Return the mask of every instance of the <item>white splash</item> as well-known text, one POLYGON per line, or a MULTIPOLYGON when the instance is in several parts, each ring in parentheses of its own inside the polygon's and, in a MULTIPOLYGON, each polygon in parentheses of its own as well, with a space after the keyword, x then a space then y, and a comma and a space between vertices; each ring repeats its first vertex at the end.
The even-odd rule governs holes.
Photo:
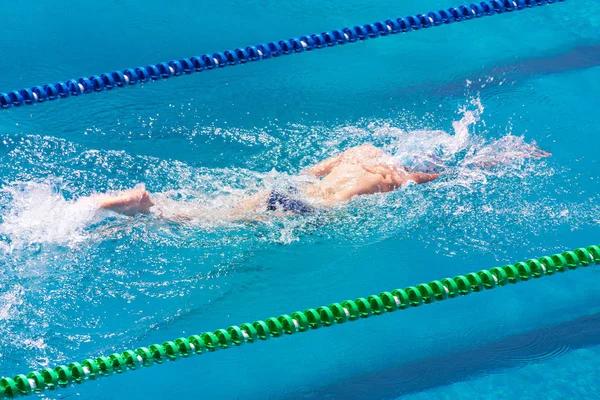
MULTIPOLYGON (((490 175, 500 176, 510 170, 517 171, 526 158, 545 156, 532 144, 527 144, 523 138, 508 134, 493 140, 476 133, 475 127, 483 126, 482 115, 484 108, 479 99, 475 97, 459 110, 460 118, 452 122, 452 130, 424 129, 411 130, 399 128, 420 125, 419 121, 388 121, 374 120, 357 122, 355 126, 340 126, 333 128, 294 125, 276 132, 277 143, 269 143, 265 150, 244 162, 259 170, 267 162, 288 156, 279 164, 282 171, 256 172, 239 168, 210 169, 193 167, 177 161, 145 160, 149 165, 148 179, 154 180, 154 186, 167 186, 165 180, 176 189, 152 195, 155 206, 152 213, 157 220, 177 222, 205 230, 234 226, 231 215, 239 204, 248 200, 249 196, 275 188, 300 187, 306 183, 304 177, 295 175, 293 171, 355 145, 371 142, 382 146, 397 158, 398 163, 413 171, 443 172, 447 177, 427 186, 437 189, 448 187, 469 187, 476 183, 485 183, 490 175)), ((89 238, 91 223, 100 222, 108 213, 99 213, 92 199, 65 200, 56 181, 16 183, 2 189, 11 199, 3 205, 0 227, 0 250, 5 252, 34 243, 52 243, 72 245, 89 238)), ((281 238, 274 241, 293 242, 302 225, 294 226, 294 221, 284 222, 285 232, 280 231, 281 238)), ((111 162, 117 162, 128 155, 122 152, 117 155, 110 153, 111 162)), ((85 157, 103 157, 87 151, 85 157)))
POLYGON ((463 107, 459 112, 463 115, 459 120, 451 122, 453 130, 450 134, 441 130, 416 130, 406 132, 388 127, 379 129, 379 135, 383 134, 383 130, 394 137, 389 149, 397 158, 398 162, 411 171, 432 172, 441 172, 453 174, 456 178, 448 185, 463 185, 472 182, 484 180, 486 175, 502 175, 507 169, 519 167, 529 158, 547 158, 550 154, 538 149, 534 141, 530 144, 525 142, 524 138, 508 134, 495 140, 490 140, 473 132, 473 128, 481 119, 484 109, 479 99, 472 99, 469 107, 463 107))
POLYGON ((79 242, 87 238, 83 230, 94 218, 97 208, 95 202, 89 198, 82 198, 75 202, 68 201, 60 194, 55 185, 49 182, 20 182, 1 189, 7 192, 11 200, 0 224, 0 235, 10 238, 11 243, 7 246, 8 250, 25 246, 29 243, 55 243, 66 244, 79 242))

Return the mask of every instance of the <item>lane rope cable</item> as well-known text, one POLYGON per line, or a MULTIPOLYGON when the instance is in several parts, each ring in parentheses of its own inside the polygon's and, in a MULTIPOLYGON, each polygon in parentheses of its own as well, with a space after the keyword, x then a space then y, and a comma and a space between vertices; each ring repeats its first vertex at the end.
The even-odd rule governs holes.
POLYGON ((209 54, 121 70, 49 84, 31 87, 0 94, 0 107, 7 108, 23 106, 73 96, 114 89, 136 84, 230 66, 344 44, 363 41, 367 39, 386 36, 458 22, 560 2, 566 0, 490 0, 426 13, 338 29, 318 34, 304 35, 297 38, 272 42, 209 54))
POLYGON ((199 354, 242 345, 344 323, 445 300, 521 282, 553 275, 600 263, 600 246, 593 245, 587 247, 517 263, 434 281, 352 300, 269 318, 187 337, 181 337, 174 340, 109 355, 85 360, 55 367, 4 378, 0 380, 0 399, 30 395, 47 389, 51 390, 69 385, 129 371, 199 354))

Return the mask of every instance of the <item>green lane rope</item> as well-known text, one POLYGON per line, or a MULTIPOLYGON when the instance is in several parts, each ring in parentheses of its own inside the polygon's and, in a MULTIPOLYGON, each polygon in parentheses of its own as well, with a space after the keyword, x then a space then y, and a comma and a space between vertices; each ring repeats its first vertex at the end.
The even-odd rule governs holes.
POLYGON ((255 342, 348 322, 457 297, 498 287, 561 273, 594 264, 600 264, 600 247, 594 245, 587 247, 517 263, 434 281, 352 300, 274 317, 217 330, 174 340, 100 357, 89 359, 39 371, 33 371, 26 375, 22 374, 0 380, 0 399, 30 395, 46 389, 51 390, 69 385, 129 371, 181 358, 255 342))

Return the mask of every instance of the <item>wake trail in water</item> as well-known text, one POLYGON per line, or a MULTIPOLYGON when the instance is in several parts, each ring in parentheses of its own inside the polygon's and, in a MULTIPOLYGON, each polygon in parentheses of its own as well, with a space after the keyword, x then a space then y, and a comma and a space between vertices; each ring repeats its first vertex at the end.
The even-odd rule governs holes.
MULTIPOLYGON (((0 287, 0 321, 11 321, 0 333, 6 343, 18 343, 11 351, 11 356, 31 360, 57 353, 60 346, 77 350, 83 341, 69 339, 73 325, 89 336, 93 345, 110 340, 94 329, 95 324, 112 333, 132 329, 136 336, 156 324, 195 309, 231 289, 242 290, 245 285, 263 282, 269 258, 260 256, 261 252, 271 254, 275 245, 329 243, 361 247, 392 238, 399 241, 418 240, 430 249, 450 257, 458 253, 488 253, 492 247, 500 258, 514 245, 535 247, 535 236, 564 225, 572 229, 596 221, 600 210, 594 193, 589 204, 576 197, 574 202, 556 190, 555 170, 544 160, 526 160, 536 148, 521 137, 486 130, 481 101, 473 98, 452 121, 403 119, 358 121, 349 126, 291 125, 270 127, 271 131, 224 128, 214 134, 235 138, 237 144, 253 148, 235 165, 213 168, 112 150, 92 150, 57 138, 33 135, 11 138, 0 158, 5 174, 0 177, 0 257, 2 261, 0 287), (228 223, 216 217, 228 214, 243 198, 267 190, 300 187, 311 182, 296 172, 323 159, 368 141, 384 149, 410 170, 443 170, 441 178, 426 185, 408 185, 395 192, 360 197, 340 207, 304 216, 275 217, 249 224, 228 223), (127 189, 145 181, 164 215, 126 217, 98 209, 90 194, 127 189), (197 222, 172 223, 164 220, 191 210, 199 215, 197 222), (31 350, 30 337, 47 341, 48 349, 31 350), (118 324, 123 309, 130 313, 132 324, 126 328, 118 324), (156 305, 156 314, 141 317, 138 311, 148 304, 156 305), (56 335, 46 328, 53 325, 68 345, 55 346, 56 335), (14 327, 32 321, 40 322, 27 333, 14 327), (78 321, 70 317, 74 308, 86 318, 78 321), (77 302, 82 298, 93 298, 95 302, 77 302), (433 129, 448 124, 448 130, 433 129), (85 320, 94 319, 91 328, 85 320)), ((281 254, 284 269, 292 256, 281 254)), ((320 251, 317 245, 302 251, 320 251)), ((298 251, 291 246, 282 253, 298 251)))
MULTIPOLYGON (((309 164, 342 151, 352 146, 372 142, 382 147, 409 171, 444 172, 444 177, 430 184, 430 196, 438 200, 444 198, 449 190, 459 186, 470 187, 487 182, 491 177, 501 176, 511 173, 525 175, 533 173, 522 169, 526 159, 540 154, 534 144, 527 144, 523 138, 507 134, 497 139, 489 139, 475 133, 473 128, 480 122, 484 108, 479 99, 473 99, 459 110, 460 118, 452 122, 452 132, 435 129, 406 130, 379 121, 371 122, 366 126, 344 126, 335 128, 324 136, 318 128, 293 128, 308 133, 289 137, 285 131, 279 133, 279 140, 269 139, 272 146, 259 156, 263 163, 272 162, 272 151, 286 145, 292 160, 302 152, 298 164, 309 164), (298 143, 299 138, 305 142, 314 140, 321 150, 314 152, 298 143)), ((256 172, 238 168, 209 169, 184 166, 180 162, 166 163, 161 160, 151 161, 146 156, 143 160, 149 181, 154 180, 154 186, 164 186, 160 178, 174 179, 180 187, 152 195, 158 206, 153 216, 173 221, 180 215, 190 227, 204 231, 238 225, 227 223, 227 217, 238 204, 249 196, 267 190, 307 185, 306 176, 276 171, 256 172)), ((5 251, 25 247, 31 243, 52 243, 72 245, 90 238, 92 225, 104 225, 112 218, 121 218, 107 212, 99 213, 96 203, 90 198, 82 197, 75 201, 66 199, 56 178, 47 178, 43 181, 17 182, 5 185, 1 190, 4 200, 1 205, 0 242, 5 251)), ((315 217, 308 215, 303 223, 292 217, 285 221, 269 218, 263 223, 276 231, 270 238, 276 241, 292 242, 298 239, 304 229, 315 230, 305 221, 315 217)), ((370 210, 373 202, 381 202, 378 195, 352 202, 338 211, 326 211, 335 219, 350 208, 363 207, 370 210)), ((114 160, 114 155, 103 156, 99 151, 84 151, 80 157, 88 161, 96 156, 114 160)), ((133 167, 136 161, 119 151, 119 162, 133 167)), ((410 225, 406 212, 396 217, 399 224, 410 225)), ((234 130, 230 133, 252 138, 251 133, 234 130)), ((534 173, 552 173, 541 165, 534 173)), ((291 172, 307 165, 288 165, 291 172)), ((411 191, 400 190, 402 196, 411 196, 411 191)), ((252 157, 247 164, 256 163, 256 158, 252 157)), ((414 218, 418 219, 422 212, 416 212, 414 218)))

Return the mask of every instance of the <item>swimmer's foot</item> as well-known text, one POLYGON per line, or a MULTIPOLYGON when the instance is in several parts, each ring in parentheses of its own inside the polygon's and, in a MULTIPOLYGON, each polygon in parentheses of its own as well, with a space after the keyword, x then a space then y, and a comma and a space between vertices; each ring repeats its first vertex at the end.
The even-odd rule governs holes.
POLYGON ((133 216, 139 213, 148 213, 154 204, 150 198, 149 192, 142 188, 128 190, 118 195, 101 195, 98 199, 98 204, 100 208, 110 210, 128 216, 133 216))

